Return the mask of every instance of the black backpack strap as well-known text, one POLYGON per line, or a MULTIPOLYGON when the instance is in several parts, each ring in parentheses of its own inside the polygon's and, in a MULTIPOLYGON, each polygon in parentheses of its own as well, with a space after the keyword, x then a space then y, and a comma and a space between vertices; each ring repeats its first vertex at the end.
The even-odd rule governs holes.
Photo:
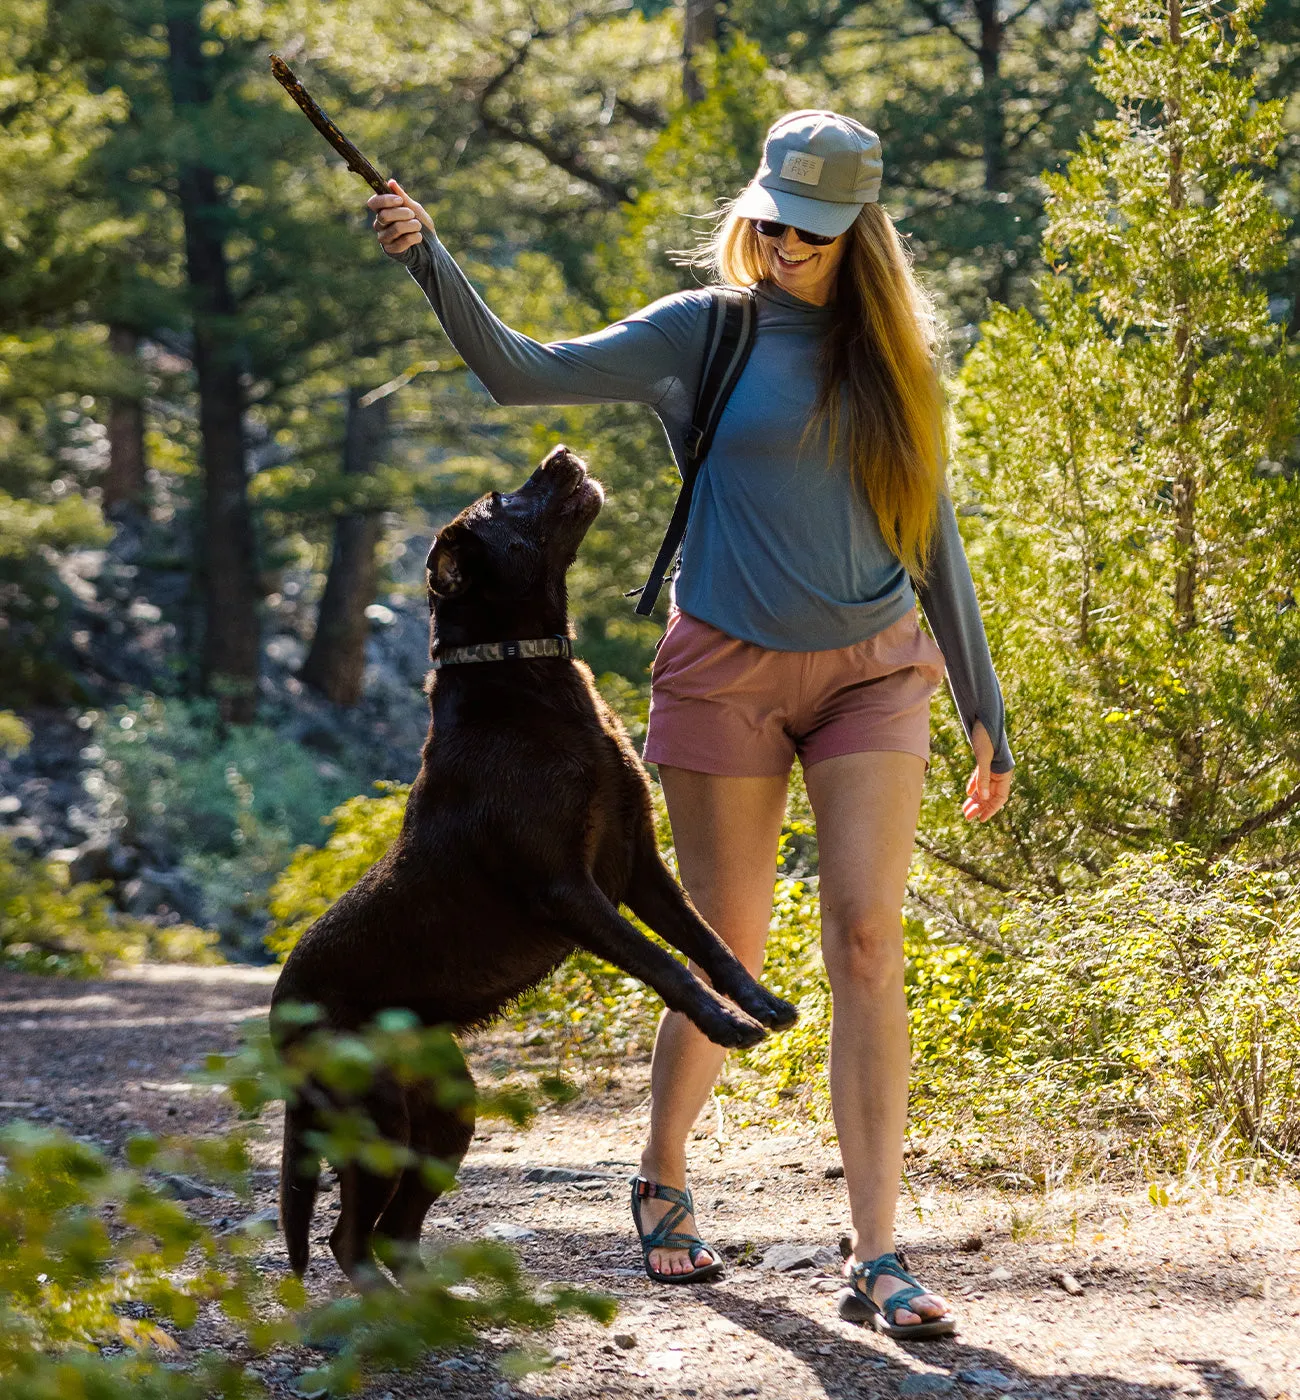
POLYGON ((624 596, 641 595, 635 610, 641 616, 651 615, 664 580, 674 562, 683 540, 696 480, 710 448, 716 428, 726 404, 746 364, 753 343, 756 318, 753 290, 717 286, 712 292, 708 316, 705 359, 693 419, 685 437, 686 456, 682 486, 665 535, 646 584, 624 596))

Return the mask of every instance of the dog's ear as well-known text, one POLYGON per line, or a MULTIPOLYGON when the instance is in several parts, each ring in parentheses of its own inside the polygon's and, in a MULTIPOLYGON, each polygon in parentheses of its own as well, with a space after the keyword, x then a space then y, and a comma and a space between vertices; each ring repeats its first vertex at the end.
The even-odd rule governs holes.
POLYGON ((453 522, 438 534, 426 560, 427 577, 429 592, 440 598, 451 598, 461 595, 469 585, 477 542, 472 532, 463 525, 453 522))

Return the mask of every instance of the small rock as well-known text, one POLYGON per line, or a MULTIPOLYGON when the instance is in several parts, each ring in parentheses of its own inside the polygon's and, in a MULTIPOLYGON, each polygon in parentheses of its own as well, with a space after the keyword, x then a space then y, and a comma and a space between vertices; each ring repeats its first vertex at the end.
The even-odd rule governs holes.
POLYGON ((522 1180, 526 1182, 604 1182, 616 1179, 612 1174, 582 1169, 575 1169, 560 1167, 537 1166, 528 1168, 522 1173, 522 1180))
POLYGON ((278 1224, 279 1217, 278 1208, 272 1207, 255 1213, 240 1220, 220 1231, 222 1235, 259 1229, 263 1225, 274 1227, 278 1224))
POLYGON ((811 1287, 814 1291, 826 1293, 831 1292, 838 1292, 843 1286, 843 1279, 838 1277, 832 1278, 816 1278, 811 1283, 811 1287))
POLYGON ((955 1388, 955 1382, 950 1376, 930 1373, 911 1373, 901 1378, 898 1388, 900 1395, 946 1394, 955 1388))
POLYGON ((1012 1271, 1002 1266, 998 1266, 989 1273, 988 1277, 991 1282, 1005 1282, 1010 1281, 1013 1277, 1012 1271))
POLYGON ((670 1371, 681 1371, 684 1360, 683 1352, 678 1351, 658 1351, 647 1354, 646 1364, 659 1370, 670 1371))
POLYGON ((1003 1390, 1014 1388, 1016 1383, 1001 1371, 993 1368, 975 1367, 957 1371, 956 1379, 970 1385, 985 1387, 997 1387, 1003 1390))
POLYGON ((1052 1272, 1051 1277, 1069 1296, 1080 1296, 1085 1291, 1083 1285, 1070 1272, 1060 1270, 1052 1272))
POLYGON ((968 1253, 977 1253, 984 1247, 984 1241, 982 1235, 977 1233, 969 1236, 962 1240, 958 1247, 961 1252, 968 1253))
POLYGON ((827 1248, 810 1243, 780 1242, 769 1247, 764 1253, 758 1268, 782 1272, 827 1265, 835 1262, 834 1254, 827 1248))
POLYGON ((177 1200, 211 1199, 229 1197, 232 1193, 200 1182, 190 1177, 178 1173, 166 1175, 162 1178, 162 1187, 165 1194, 177 1200))
POLYGON ((526 1047, 532 1047, 542 1045, 546 1043, 546 1037, 545 1032, 540 1029, 535 1029, 527 1034, 522 1040, 521 1044, 526 1047))
POLYGON ((760 1181, 756 1181, 748 1184, 745 1188, 746 1194, 756 1194, 765 1191, 765 1183, 760 1181))
POLYGON ((625 1350, 629 1350, 634 1349, 637 1345, 637 1339, 635 1335, 628 1333, 619 1333, 613 1335, 613 1341, 616 1346, 625 1350))
POLYGON ((825 1180, 829 1180, 842 1179, 845 1174, 843 1164, 834 1164, 826 1168, 823 1174, 825 1180))
POLYGON ((536 1238, 537 1232, 532 1229, 520 1226, 510 1222, 495 1222, 488 1225, 483 1232, 484 1237, 490 1239, 508 1243, 516 1243, 536 1238))
POLYGON ((570 1360, 572 1354, 570 1349, 563 1345, 551 1347, 551 1359, 557 1362, 566 1361, 570 1360))

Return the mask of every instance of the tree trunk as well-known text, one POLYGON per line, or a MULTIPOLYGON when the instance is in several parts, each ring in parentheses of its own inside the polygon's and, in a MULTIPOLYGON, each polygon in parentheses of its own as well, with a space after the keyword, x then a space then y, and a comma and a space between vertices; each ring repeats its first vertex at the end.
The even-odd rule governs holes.
MULTIPOLYGON (((232 723, 248 723, 255 717, 260 651, 258 592, 252 519, 248 499, 243 425, 244 393, 240 378, 240 348, 223 235, 223 209, 213 170, 197 159, 183 157, 176 175, 185 233, 187 273, 193 318, 193 358, 198 386, 203 485, 203 546, 204 634, 201 672, 204 689, 217 697, 222 716, 232 723)), ((198 0, 179 0, 168 19, 168 75, 177 129, 195 139, 199 131, 198 109, 212 104, 210 74, 202 50, 198 0)))
MULTIPOLYGON (((352 512, 337 519, 328 576, 318 611, 315 634, 300 676, 303 682, 336 704, 350 706, 358 703, 362 695, 368 621, 364 612, 374 598, 377 578, 376 554, 383 526, 378 512, 352 512)), ((384 395, 368 407, 361 407, 362 390, 353 386, 348 392, 343 468, 346 475, 370 475, 383 456, 388 440, 390 395, 384 395)))
POLYGON ((682 67, 683 92, 688 103, 698 103, 705 95, 705 90, 694 65, 694 56, 700 48, 716 42, 718 37, 718 12, 721 0, 684 0, 682 67))
POLYGON ((1006 144, 1006 119, 1000 69, 1000 60, 1004 37, 1004 26, 998 10, 997 0, 974 0, 980 27, 978 54, 982 91, 982 136, 984 167, 984 190, 990 194, 1005 190, 1007 169, 1006 144))
MULTIPOLYGON (((1188 638, 1198 625, 1199 546, 1196 513, 1199 484, 1198 462, 1188 448, 1187 435, 1194 413, 1193 395, 1195 367, 1188 324, 1189 308, 1186 294, 1180 291, 1170 311, 1175 369, 1175 431, 1172 495, 1174 522, 1174 621, 1178 634, 1188 638)), ((1185 673, 1184 722, 1176 737, 1178 775, 1171 813, 1173 832, 1180 839, 1191 839, 1206 798, 1205 745, 1200 726, 1193 677, 1185 673)), ((1165 103, 1166 130, 1170 133, 1168 195, 1171 210, 1178 211, 1184 207, 1183 145, 1177 128, 1183 115, 1177 79, 1165 103)), ((1167 0, 1168 39, 1171 49, 1181 46, 1181 0, 1167 0)))
MULTIPOLYGON (((125 509, 142 508, 146 501, 146 464, 144 440, 144 415, 142 399, 133 395, 114 395, 110 401, 108 428, 109 461, 102 488, 102 501, 105 514, 111 517, 125 509)), ((135 363, 139 338, 130 328, 114 325, 109 330, 109 346, 113 354, 135 363)))

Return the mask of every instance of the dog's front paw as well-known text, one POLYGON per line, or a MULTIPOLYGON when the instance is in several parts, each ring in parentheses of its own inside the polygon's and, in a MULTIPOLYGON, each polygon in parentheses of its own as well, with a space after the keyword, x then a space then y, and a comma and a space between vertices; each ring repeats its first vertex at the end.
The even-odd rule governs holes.
POLYGON ((745 983, 726 990, 728 995, 750 1016, 768 1029, 784 1029, 794 1024, 798 1017, 797 1008, 768 990, 756 981, 748 978, 745 983))
POLYGON ((715 1001, 706 1002, 703 1006, 686 1010, 686 1014, 703 1033, 716 1044, 729 1048, 749 1048, 761 1042, 767 1033, 763 1025, 743 1011, 724 1002, 720 998, 715 1001))
POLYGON ((798 1018, 798 1010, 794 1005, 761 986, 757 989, 761 995, 755 999, 755 1005, 746 1004, 745 1009, 756 1019, 770 1029, 784 1029, 794 1025, 798 1018))

